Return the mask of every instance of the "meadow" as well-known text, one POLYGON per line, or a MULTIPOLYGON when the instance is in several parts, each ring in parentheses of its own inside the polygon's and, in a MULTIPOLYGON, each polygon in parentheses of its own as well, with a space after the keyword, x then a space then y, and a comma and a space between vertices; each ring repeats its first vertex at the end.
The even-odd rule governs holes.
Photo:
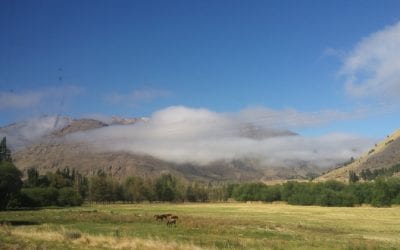
POLYGON ((47 208, 32 210, 0 211, 0 249, 169 249, 400 249, 400 207, 376 208, 367 206, 355 207, 336 207, 296 206, 279 203, 186 203, 178 204, 158 203, 146 204, 87 204, 80 207, 62 208, 47 208), (154 214, 171 213, 179 216, 177 226, 167 226, 165 222, 157 222, 154 218, 154 214))

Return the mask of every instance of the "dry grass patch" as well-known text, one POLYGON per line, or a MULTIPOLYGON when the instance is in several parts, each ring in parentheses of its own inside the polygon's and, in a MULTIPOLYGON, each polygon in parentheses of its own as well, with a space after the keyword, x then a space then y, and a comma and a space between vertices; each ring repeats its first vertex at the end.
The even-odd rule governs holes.
POLYGON ((84 234, 78 231, 69 231, 62 227, 57 230, 46 225, 37 228, 15 228, 11 230, 14 237, 29 239, 33 241, 41 240, 42 241, 57 242, 63 242, 68 241, 68 243, 73 244, 79 248, 88 249, 86 248, 101 249, 142 249, 173 250, 177 249, 182 250, 190 250, 201 249, 191 244, 185 244, 174 242, 166 242, 159 239, 143 239, 127 237, 98 236, 86 234, 84 234))

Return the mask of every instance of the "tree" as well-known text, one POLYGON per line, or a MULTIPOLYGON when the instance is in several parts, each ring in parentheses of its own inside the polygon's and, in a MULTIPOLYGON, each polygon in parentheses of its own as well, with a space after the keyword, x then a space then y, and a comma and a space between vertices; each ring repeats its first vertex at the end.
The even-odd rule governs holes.
POLYGON ((8 162, 3 162, 1 163, 0 164, 0 209, 5 209, 12 195, 18 193, 20 189, 22 186, 22 182, 21 180, 22 174, 12 163, 8 162))
POLYGON ((74 170, 74 173, 73 178, 74 178, 73 182, 73 186, 76 192, 80 194, 80 196, 84 199, 87 195, 89 187, 88 178, 84 176, 77 171, 75 172, 74 170))
POLYGON ((374 179, 375 177, 371 171, 370 169, 365 169, 367 170, 362 170, 360 174, 360 176, 364 181, 365 179, 365 181, 374 179))
POLYGON ((31 187, 37 187, 38 185, 39 174, 37 170, 33 167, 27 170, 27 174, 28 178, 25 183, 24 186, 31 187))
POLYGON ((349 171, 349 181, 350 183, 354 183, 358 181, 359 181, 359 177, 357 175, 354 171, 349 171))
POLYGON ((205 202, 210 198, 208 197, 209 193, 205 186, 198 183, 196 183, 189 185, 186 189, 186 191, 185 196, 188 201, 193 202, 205 202))
POLYGON ((363 204, 367 204, 371 203, 372 196, 374 185, 374 183, 370 182, 360 182, 349 185, 348 184, 345 188, 347 193, 351 194, 354 198, 354 204, 359 204, 359 205, 363 204))
POLYGON ((9 201, 13 195, 17 194, 22 186, 22 180, 21 182, 22 173, 13 165, 11 157, 11 151, 7 148, 5 136, 0 143, 0 209, 5 209, 9 201))
POLYGON ((97 202, 114 202, 118 200, 123 200, 123 191, 118 181, 114 178, 106 175, 103 171, 99 171, 97 175, 91 177, 89 190, 90 196, 90 200, 97 202))
POLYGON ((90 198, 92 201, 99 202, 105 202, 106 200, 106 194, 108 191, 107 185, 106 176, 100 175, 99 174, 96 176, 91 177, 90 182, 90 198))
POLYGON ((383 207, 390 206, 391 204, 391 198, 390 189, 388 183, 382 178, 380 178, 376 180, 374 187, 372 200, 371 202, 373 206, 379 207, 383 207))
POLYGON ((59 189, 59 193, 57 201, 57 204, 60 206, 78 206, 82 204, 83 202, 82 198, 78 192, 71 187, 66 187, 59 189))
POLYGON ((130 176, 132 177, 129 177, 125 180, 123 188, 124 192, 124 198, 126 201, 133 202, 138 202, 142 201, 146 198, 145 195, 146 192, 143 180, 142 178, 138 177, 130 176))
POLYGON ((163 201, 175 201, 183 199, 183 194, 181 193, 185 190, 182 188, 180 188, 180 184, 176 178, 170 174, 163 174, 157 179, 155 187, 158 199, 158 200, 163 201))
POLYGON ((3 162, 12 162, 11 153, 10 148, 9 150, 6 144, 6 137, 3 137, 3 138, 0 143, 0 163, 3 162))

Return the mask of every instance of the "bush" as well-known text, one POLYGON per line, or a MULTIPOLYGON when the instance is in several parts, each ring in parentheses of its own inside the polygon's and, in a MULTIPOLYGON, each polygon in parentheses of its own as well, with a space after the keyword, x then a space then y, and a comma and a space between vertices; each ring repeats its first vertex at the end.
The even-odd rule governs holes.
POLYGON ((55 188, 51 187, 43 188, 38 187, 34 188, 25 188, 21 189, 21 195, 25 196, 27 197, 26 201, 30 202, 30 204, 24 204, 25 206, 30 207, 49 206, 53 205, 57 205, 58 195, 58 190, 55 188))
POLYGON ((15 209, 13 208, 30 207, 34 207, 31 205, 35 202, 23 192, 19 192, 19 193, 13 195, 8 204, 8 208, 15 209))

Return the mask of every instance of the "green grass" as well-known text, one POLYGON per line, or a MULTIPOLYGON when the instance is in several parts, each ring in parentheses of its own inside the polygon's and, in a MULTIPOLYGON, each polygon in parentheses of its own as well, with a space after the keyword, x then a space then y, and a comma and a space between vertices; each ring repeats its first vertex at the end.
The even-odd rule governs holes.
POLYGON ((0 222, 6 222, 0 229, 0 248, 21 249, 29 248, 62 249, 106 249, 110 248, 131 249, 189 249, 200 248, 219 249, 356 249, 400 249, 400 207, 386 208, 359 207, 349 208, 333 208, 310 206, 293 206, 282 204, 261 204, 225 203, 223 204, 183 204, 87 205, 80 207, 59 209, 53 208, 29 211, 12 211, 0 212, 0 222), (153 214, 172 213, 179 216, 178 225, 169 227, 164 223, 154 221, 153 214))

